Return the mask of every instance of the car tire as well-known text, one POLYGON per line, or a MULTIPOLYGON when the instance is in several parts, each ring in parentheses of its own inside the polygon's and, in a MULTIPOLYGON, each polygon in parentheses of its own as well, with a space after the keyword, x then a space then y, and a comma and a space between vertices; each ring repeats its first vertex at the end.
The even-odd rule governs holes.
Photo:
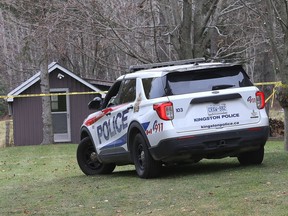
POLYGON ((148 149, 147 143, 141 134, 137 134, 134 139, 133 141, 133 145, 132 154, 135 166, 136 171, 139 177, 148 179, 149 178, 154 178, 159 176, 160 174, 161 167, 162 165, 160 161, 157 161, 153 159, 148 149))
POLYGON ((89 137, 84 137, 86 138, 82 139, 77 149, 77 161, 80 168, 84 174, 89 175, 104 174, 108 174, 112 173, 116 166, 115 164, 104 164, 99 161, 97 157, 97 153, 94 146, 89 137))
POLYGON ((242 153, 238 156, 238 160, 241 165, 257 165, 261 164, 264 158, 264 146, 261 146, 259 149, 252 151, 242 153))

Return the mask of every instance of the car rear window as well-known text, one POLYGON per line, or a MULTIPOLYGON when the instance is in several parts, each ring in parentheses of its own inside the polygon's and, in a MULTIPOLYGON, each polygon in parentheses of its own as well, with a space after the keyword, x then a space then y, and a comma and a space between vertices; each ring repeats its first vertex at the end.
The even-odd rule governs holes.
POLYGON ((163 77, 155 78, 143 79, 143 84, 145 93, 147 98, 150 99, 166 96, 200 92, 216 90, 230 88, 236 88, 250 86, 254 86, 241 66, 232 66, 234 67, 206 69, 192 71, 180 72, 174 72, 170 73, 163 77))

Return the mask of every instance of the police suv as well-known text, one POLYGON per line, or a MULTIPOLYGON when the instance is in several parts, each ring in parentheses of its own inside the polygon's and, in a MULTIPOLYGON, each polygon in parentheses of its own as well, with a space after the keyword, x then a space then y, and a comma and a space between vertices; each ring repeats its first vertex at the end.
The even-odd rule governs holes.
POLYGON ((201 59, 187 60, 132 66, 129 73, 118 78, 106 95, 103 100, 100 94, 89 103, 89 108, 98 110, 86 118, 81 128, 81 141, 77 150, 77 160, 81 169, 86 175, 105 174, 111 173, 117 165, 134 164, 139 178, 152 178, 158 176, 163 165, 187 162, 197 162, 204 158, 213 159, 228 157, 237 157, 239 162, 244 165, 255 164, 261 164, 264 156, 264 146, 268 137, 269 129, 268 118, 265 109, 265 100, 263 92, 253 85, 241 65, 228 63, 209 63, 201 59))

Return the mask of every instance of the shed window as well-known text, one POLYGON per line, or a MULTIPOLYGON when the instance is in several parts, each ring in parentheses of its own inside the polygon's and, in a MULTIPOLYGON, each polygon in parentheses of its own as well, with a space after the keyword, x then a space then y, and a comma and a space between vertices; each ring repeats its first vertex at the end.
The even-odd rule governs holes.
POLYGON ((66 96, 64 95, 57 95, 55 96, 51 96, 51 111, 54 112, 60 112, 67 111, 66 100, 66 96))

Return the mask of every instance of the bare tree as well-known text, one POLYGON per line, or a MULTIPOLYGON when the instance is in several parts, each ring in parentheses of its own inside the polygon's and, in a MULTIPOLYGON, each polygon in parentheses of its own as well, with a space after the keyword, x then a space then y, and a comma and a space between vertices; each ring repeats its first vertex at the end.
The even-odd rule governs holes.
POLYGON ((179 58, 181 59, 197 57, 201 57, 205 56, 210 57, 211 53, 207 52, 211 45, 210 43, 212 35, 214 30, 217 29, 216 24, 220 15, 220 13, 223 7, 223 0, 216 0, 194 1, 190 0, 176 1, 170 0, 166 1, 162 0, 158 0, 162 13, 163 18, 164 16, 165 23, 168 27, 168 35, 170 36, 172 45, 176 51, 179 58))
MULTIPOLYGON (((70 0, 66 2, 54 0, 46 3, 57 9, 58 13, 50 9, 49 14, 55 14, 51 18, 51 23, 58 19, 59 24, 57 30, 57 40, 50 40, 53 50, 51 58, 57 60, 76 73, 84 77, 106 79, 112 80, 127 70, 128 66, 139 62, 146 63, 196 57, 202 56, 219 58, 225 56, 229 57, 238 55, 241 51, 232 48, 240 45, 232 41, 242 41, 241 39, 230 37, 230 42, 224 34, 229 35, 229 29, 218 24, 221 17, 225 17, 231 11, 222 9, 231 5, 231 0, 211 0, 199 1, 183 0, 179 1, 147 0, 131 0, 119 2, 118 0, 108 0, 104 2, 99 0, 87 1, 70 0), (231 49, 235 55, 228 55, 231 49), (221 41, 226 41, 224 45, 221 41)), ((36 51, 32 51, 33 44, 25 42, 27 49, 25 54, 33 61, 32 65, 37 65, 35 60, 38 55, 36 51)), ((35 6, 30 5, 22 8, 27 13, 37 6, 37 1, 35 6)), ((21 70, 25 69, 28 65, 24 65, 21 70)), ((29 14, 32 18, 34 15, 29 14)))
MULTIPOLYGON (((53 51, 53 41, 57 40, 56 30, 61 24, 61 9, 66 5, 57 1, 53 1, 39 0, 35 1, 25 0, 26 1, 8 2, 7 1, 6 6, 16 19, 17 27, 19 29, 26 29, 28 30, 23 37, 24 45, 21 50, 21 54, 31 56, 33 57, 33 62, 38 62, 38 64, 34 63, 34 67, 38 66, 38 70, 40 67, 41 73, 40 77, 41 79, 41 91, 44 95, 50 93, 48 67, 48 62, 50 61, 53 51), (37 55, 33 54, 37 53, 37 55)), ((54 142, 50 101, 50 97, 42 97, 43 137, 42 144, 49 144, 54 142)))
MULTIPOLYGON (((57 19, 59 19, 58 13, 53 11, 58 8, 53 3, 53 1, 37 0, 39 1, 25 1, 18 3, 25 11, 22 15, 22 19, 27 22, 25 23, 30 29, 30 33, 27 37, 29 42, 34 44, 36 49, 41 52, 37 59, 38 59, 40 71, 40 81, 41 93, 45 94, 49 94, 50 92, 48 65, 50 53, 52 50, 48 48, 51 46, 51 38, 55 36, 54 31, 55 33, 55 26, 57 26, 57 19)), ((42 99, 42 109, 43 131, 43 139, 41 144, 50 144, 54 142, 52 120, 50 100, 50 97, 44 96, 42 99)))
MULTIPOLYGON (((263 65, 266 65, 266 71, 264 70, 262 74, 262 78, 264 76, 269 79, 277 78, 282 81, 283 85, 277 87, 276 96, 282 107, 284 111, 284 115, 285 131, 284 135, 285 145, 285 149, 288 150, 288 90, 287 86, 288 82, 288 29, 287 21, 288 13, 288 4, 286 0, 265 0, 257 2, 251 1, 245 1, 241 0, 242 5, 249 9, 257 18, 260 21, 258 25, 259 29, 258 33, 262 36, 265 42, 264 44, 269 44, 269 48, 271 51, 274 60, 267 65, 269 59, 266 45, 266 49, 264 55, 264 61, 263 65), (269 73, 267 70, 268 66, 271 70, 269 73)), ((262 48, 263 51, 263 45, 262 48)))
POLYGON ((269 37, 269 41, 271 45, 273 53, 274 59, 274 63, 276 74, 282 81, 283 85, 277 88, 277 98, 284 111, 284 119, 285 131, 284 136, 285 148, 288 152, 288 23, 288 2, 285 0, 265 0, 266 10, 263 16, 265 19, 265 28, 269 37))

